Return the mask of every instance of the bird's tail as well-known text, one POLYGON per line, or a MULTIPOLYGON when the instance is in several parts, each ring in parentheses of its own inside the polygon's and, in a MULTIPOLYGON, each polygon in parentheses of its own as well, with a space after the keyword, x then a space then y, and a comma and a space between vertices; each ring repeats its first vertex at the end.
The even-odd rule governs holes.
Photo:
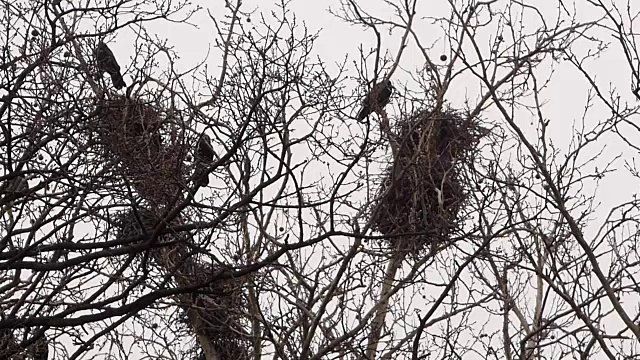
POLYGON ((203 186, 208 186, 209 184, 209 174, 205 171, 201 171, 197 179, 198 183, 198 185, 203 186))
POLYGON ((200 186, 208 186, 209 182, 209 175, 207 171, 206 170, 206 165, 199 162, 196 164, 196 168, 194 174, 194 181, 200 186))
POLYGON ((370 113, 371 112, 369 108, 367 106, 363 106, 361 110, 359 112, 357 116, 357 119, 360 121, 364 120, 370 113))
POLYGON ((113 85, 116 89, 120 89, 126 86, 126 84, 120 72, 114 72, 110 74, 111 76, 112 81, 113 85))

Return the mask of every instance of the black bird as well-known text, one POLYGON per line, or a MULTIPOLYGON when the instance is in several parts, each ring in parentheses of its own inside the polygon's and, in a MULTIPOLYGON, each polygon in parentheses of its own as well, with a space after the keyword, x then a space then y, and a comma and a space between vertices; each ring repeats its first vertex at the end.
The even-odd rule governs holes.
POLYGON ((196 160, 196 172, 195 176, 200 186, 207 186, 209 183, 208 175, 206 171, 207 164, 209 164, 213 161, 215 154, 211 142, 209 135, 203 134, 200 138, 195 156, 196 160))
POLYGON ((198 144, 197 155, 200 161, 208 162, 212 162, 214 158, 215 154, 211 142, 210 138, 207 134, 203 134, 200 139, 198 144))
POLYGON ((99 41, 95 50, 94 55, 96 60, 97 66, 101 73, 107 72, 111 77, 113 85, 116 89, 120 89, 126 86, 126 84, 122 76, 120 71, 120 67, 113 53, 109 48, 104 42, 99 41))
POLYGON ((362 103, 362 107, 357 117, 358 120, 363 120, 373 112, 379 112, 389 103, 391 95, 395 89, 390 80, 386 79, 381 82, 374 85, 372 89, 365 97, 362 103))

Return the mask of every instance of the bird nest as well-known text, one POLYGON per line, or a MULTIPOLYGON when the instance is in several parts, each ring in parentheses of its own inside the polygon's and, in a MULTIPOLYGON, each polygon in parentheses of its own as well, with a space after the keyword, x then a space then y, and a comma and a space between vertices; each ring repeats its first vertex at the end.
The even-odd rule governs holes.
POLYGON ((424 110, 398 123, 396 132, 397 146, 394 162, 384 173, 379 195, 371 215, 372 228, 385 235, 393 250, 402 253, 417 254, 429 244, 432 252, 448 243, 453 230, 457 228, 460 222, 459 213, 465 202, 466 196, 466 187, 461 182, 461 174, 465 166, 470 166, 479 141, 485 132, 479 125, 476 119, 469 119, 452 110, 424 110))
POLYGON ((11 359, 15 355, 20 353, 24 349, 20 347, 15 338, 12 329, 5 329, 0 330, 0 359, 11 359))
MULTIPOLYGON (((136 243, 147 241, 153 233, 155 229, 162 217, 151 210, 142 208, 137 209, 121 212, 118 216, 117 225, 120 229, 116 238, 120 240, 130 239, 136 243), (141 237, 139 240, 133 240, 141 237)), ((171 248, 175 252, 177 247, 175 244, 180 243, 175 233, 168 233, 164 231, 159 235, 157 243, 171 243, 172 245, 161 247, 153 250, 152 254, 154 259, 164 254, 163 248, 171 248)), ((176 217, 167 227, 180 225, 183 221, 180 217, 176 217)), ((180 255, 184 255, 184 249, 180 255)))
POLYGON ((99 122, 98 130, 99 142, 104 147, 103 155, 108 159, 113 159, 122 174, 132 187, 146 200, 157 206, 164 205, 173 200, 182 193, 187 176, 184 162, 187 152, 187 145, 182 142, 176 142, 163 146, 161 133, 162 127, 162 119, 159 111, 150 104, 141 101, 119 96, 112 99, 100 101, 97 111, 99 122))
POLYGON ((157 153, 162 142, 160 132, 162 123, 160 113, 156 108, 149 103, 138 99, 133 99, 122 96, 117 96, 110 99, 100 100, 98 107, 97 112, 101 121, 100 127, 103 131, 99 134, 103 137, 103 143, 107 149, 117 154, 127 151, 157 153))
MULTIPOLYGON (((201 343, 205 341, 214 348, 221 359, 248 359, 251 345, 241 323, 242 314, 246 312, 246 302, 243 292, 246 279, 240 278, 216 280, 206 287, 199 291, 197 295, 183 295, 179 297, 179 302, 188 308, 187 313, 189 321, 199 338, 203 349, 206 347, 201 343)), ((202 268, 197 274, 189 279, 185 278, 181 286, 195 286, 210 282, 207 269, 202 268)))
MULTIPOLYGON (((191 243, 187 241, 182 241, 179 234, 167 233, 160 236, 158 242, 168 244, 152 250, 151 255, 155 262, 172 275, 175 286, 182 288, 202 287, 198 291, 177 296, 179 303, 186 308, 189 321, 201 341, 207 341, 223 359, 248 359, 250 343, 242 329, 241 320, 246 308, 246 302, 242 292, 246 279, 240 278, 217 280, 212 280, 219 268, 197 262, 193 255, 191 243)), ((119 239, 130 238, 134 239, 143 235, 151 235, 160 218, 153 211, 139 208, 135 214, 131 211, 120 214, 119 226, 121 230, 118 235, 119 239)), ((182 218, 177 218, 169 225, 178 225, 182 223, 182 218)))

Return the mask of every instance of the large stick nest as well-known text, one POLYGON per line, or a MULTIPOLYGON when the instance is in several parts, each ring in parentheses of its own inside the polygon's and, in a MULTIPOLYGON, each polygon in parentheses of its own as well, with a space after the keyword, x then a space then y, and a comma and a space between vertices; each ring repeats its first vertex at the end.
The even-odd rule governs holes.
POLYGON ((134 189, 145 199, 155 205, 162 205, 172 200, 181 193, 186 183, 187 173, 184 164, 184 160, 188 151, 188 146, 183 142, 174 142, 163 146, 162 135, 162 119, 161 112, 149 103, 139 100, 119 96, 112 99, 100 101, 97 110, 99 143, 103 144, 103 155, 108 159, 114 159, 122 173, 134 189))
POLYGON ((469 119, 452 110, 424 110, 398 123, 396 132, 397 148, 394 161, 384 173, 378 203, 374 204, 371 222, 373 229, 385 235, 395 251, 417 254, 428 245, 432 246, 431 250, 435 251, 440 245, 446 245, 452 233, 460 224, 459 213, 465 202, 467 185, 461 182, 461 174, 465 166, 471 166, 480 139, 485 132, 479 125, 476 119, 469 119))
MULTIPOLYGON (((201 343, 206 342, 211 345, 222 359, 249 359, 250 344, 241 323, 246 306, 243 290, 246 279, 241 278, 220 280, 211 280, 220 267, 198 262, 194 256, 191 236, 174 233, 167 233, 160 236, 158 244, 171 244, 153 249, 151 255, 155 262, 172 274, 175 285, 182 288, 203 287, 196 292, 177 296, 181 306, 187 309, 187 316, 190 324, 194 329, 201 343)), ((161 218, 149 209, 139 209, 135 212, 125 212, 120 215, 120 227, 119 238, 135 238, 143 235, 150 236, 161 218)), ((177 218, 168 225, 180 225, 182 220, 177 218)))
MULTIPOLYGON (((214 348, 220 359, 249 359, 251 344, 241 322, 247 307, 244 292, 245 279, 241 278, 217 280, 204 289, 202 294, 194 295, 183 295, 178 300, 188 308, 187 313, 188 318, 198 337, 204 351, 206 347, 203 342, 214 348)), ((198 279, 194 277, 190 279, 186 278, 182 286, 191 286, 204 283, 210 279, 198 279)), ((204 275, 209 274, 203 266, 199 274, 204 275)))
POLYGON ((12 329, 2 329, 0 332, 0 359, 11 359, 15 355, 20 353, 23 349, 19 346, 13 334, 12 329))
MULTIPOLYGON (((120 229, 117 235, 117 239, 121 240, 141 238, 138 242, 148 241, 150 236, 154 233, 154 230, 160 222, 162 218, 152 210, 143 208, 138 208, 120 213, 118 216, 117 224, 120 229)), ((159 236, 156 244, 172 244, 155 248, 152 252, 152 258, 157 261, 159 256, 163 256, 167 254, 174 256, 185 257, 187 252, 184 246, 176 246, 179 244, 184 245, 187 241, 183 239, 184 235, 188 238, 191 234, 184 232, 179 234, 167 232, 166 228, 181 225, 184 221, 179 217, 175 217, 166 227, 159 236), (175 254, 179 250, 179 254, 175 254)))

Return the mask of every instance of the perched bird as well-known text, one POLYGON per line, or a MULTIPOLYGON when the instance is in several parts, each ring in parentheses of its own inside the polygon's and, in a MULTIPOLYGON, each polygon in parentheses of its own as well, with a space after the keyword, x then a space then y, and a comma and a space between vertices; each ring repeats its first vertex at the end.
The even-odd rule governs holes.
POLYGON ((379 112, 389 103, 391 95, 395 89, 390 80, 386 79, 381 82, 374 85, 372 89, 365 97, 362 103, 362 107, 357 117, 359 121, 363 120, 373 112, 379 112))
POLYGON ((122 76, 120 71, 120 67, 115 58, 114 54, 104 42, 100 41, 97 45, 96 49, 94 50, 94 54, 96 61, 97 66, 101 73, 107 72, 111 77, 113 85, 116 89, 120 89, 126 86, 126 84, 122 76))
POLYGON ((207 134, 203 134, 200 139, 198 145, 197 153, 197 157, 202 161, 208 162, 212 162, 214 158, 215 154, 212 146, 210 138, 207 134))
POLYGON ((209 183, 208 174, 206 173, 206 169, 207 165, 213 161, 215 155, 215 151, 213 149, 209 135, 203 134, 200 138, 198 144, 195 157, 196 161, 196 172, 195 176, 200 186, 207 186, 209 183))

